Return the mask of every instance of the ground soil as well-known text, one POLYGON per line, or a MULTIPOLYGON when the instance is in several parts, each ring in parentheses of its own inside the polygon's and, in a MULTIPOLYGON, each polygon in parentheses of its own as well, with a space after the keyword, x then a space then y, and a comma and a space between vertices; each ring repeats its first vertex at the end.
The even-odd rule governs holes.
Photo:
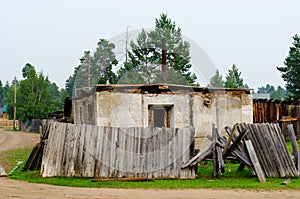
MULTIPOLYGON (((14 180, 4 177, 0 177, 0 198, 49 198, 53 199, 64 198, 116 198, 114 199, 123 198, 141 198, 145 199, 150 198, 207 198, 219 198, 226 199, 245 198, 249 199, 268 198, 277 199, 300 198, 300 191, 282 190, 260 191, 253 190, 231 189, 226 190, 212 189, 185 189, 179 190, 141 189, 120 189, 98 188, 79 188, 47 185, 43 184, 35 184, 22 181, 14 180)), ((20 132, 5 131, 0 128, 0 153, 3 151, 17 148, 21 148, 30 146, 31 147, 39 141, 39 135, 20 132)))

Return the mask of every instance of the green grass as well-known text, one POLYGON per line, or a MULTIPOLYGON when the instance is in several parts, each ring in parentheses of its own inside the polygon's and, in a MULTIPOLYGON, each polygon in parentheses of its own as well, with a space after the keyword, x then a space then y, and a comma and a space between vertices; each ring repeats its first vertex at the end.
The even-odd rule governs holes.
MULTIPOLYGON (((260 183, 256 177, 251 175, 250 171, 246 168, 241 172, 237 171, 239 164, 231 162, 226 162, 225 174, 214 179, 212 176, 213 171, 211 162, 202 161, 198 169, 198 175, 196 179, 192 180, 175 180, 173 179, 157 180, 145 182, 123 182, 119 181, 101 182, 92 182, 92 178, 74 178, 60 177, 42 178, 39 171, 22 172, 21 169, 30 153, 31 149, 19 149, 10 151, 0 154, 0 164, 3 164, 3 160, 7 165, 11 165, 11 169, 16 164, 16 160, 24 161, 20 168, 13 173, 13 175, 8 177, 15 179, 22 180, 34 183, 42 183, 63 186, 88 187, 120 188, 144 188, 148 189, 152 188, 167 189, 202 188, 227 189, 236 188, 262 190, 263 189, 291 189, 300 190, 300 178, 292 178, 291 183, 287 185, 280 185, 286 179, 274 178, 267 178, 267 183, 260 183)), ((290 142, 286 142, 290 151, 291 149, 290 142)))
POLYGON ((22 149, 18 149, 7 151, 1 152, 0 155, 0 165, 1 165, 6 169, 7 173, 16 166, 19 161, 23 161, 23 164, 21 165, 24 165, 32 150, 32 148, 24 148, 22 149))

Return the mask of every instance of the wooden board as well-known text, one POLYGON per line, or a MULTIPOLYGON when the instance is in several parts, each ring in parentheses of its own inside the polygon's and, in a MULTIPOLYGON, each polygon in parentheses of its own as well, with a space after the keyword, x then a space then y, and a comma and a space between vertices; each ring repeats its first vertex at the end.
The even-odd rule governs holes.
POLYGON ((258 159, 257 157, 251 141, 252 140, 246 140, 245 143, 250 156, 250 158, 253 164, 257 175, 259 180, 261 183, 265 183, 266 181, 265 176, 258 159))

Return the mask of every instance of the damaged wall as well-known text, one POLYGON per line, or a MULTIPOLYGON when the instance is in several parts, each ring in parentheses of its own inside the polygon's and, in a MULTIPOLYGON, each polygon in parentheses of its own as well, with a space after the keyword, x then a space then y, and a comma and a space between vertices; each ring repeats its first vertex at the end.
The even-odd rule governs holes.
POLYGON ((168 127, 175 128, 195 127, 195 144, 197 149, 205 147, 206 143, 206 136, 211 133, 212 127, 212 123, 215 123, 220 132, 226 125, 231 126, 236 123, 252 123, 253 118, 252 105, 252 96, 240 91, 215 91, 211 93, 192 92, 145 93, 134 93, 110 91, 106 91, 96 92, 94 97, 87 97, 76 102, 74 109, 78 113, 83 116, 74 116, 75 124, 93 124, 99 126, 124 127, 149 127, 151 117, 149 114, 151 106, 166 107, 169 111, 168 120, 170 120, 168 127), (94 107, 94 111, 91 111, 91 107, 94 107), (94 100, 97 103, 93 104, 94 100))

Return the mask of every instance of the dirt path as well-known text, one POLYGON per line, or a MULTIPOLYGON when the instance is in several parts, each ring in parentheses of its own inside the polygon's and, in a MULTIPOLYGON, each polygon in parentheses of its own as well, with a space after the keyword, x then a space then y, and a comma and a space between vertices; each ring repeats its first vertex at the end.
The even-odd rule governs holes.
POLYGON ((30 146, 34 146, 35 144, 39 142, 40 136, 39 134, 35 134, 22 132, 16 131, 17 132, 11 131, 6 131, 2 129, 0 129, 0 152, 18 148, 22 148, 30 146))
MULTIPOLYGON (((93 198, 116 198, 114 199, 129 198, 137 199, 141 198, 145 199, 156 198, 188 198, 186 199, 197 198, 211 199, 215 198, 230 199, 245 198, 249 199, 268 198, 276 199, 299 198, 300 196, 300 191, 293 191, 287 190, 279 191, 275 190, 271 191, 254 191, 236 189, 232 190, 197 189, 171 190, 162 190, 156 189, 152 190, 136 189, 125 189, 93 188, 80 188, 56 186, 41 184, 36 184, 4 178, 0 178, 0 198, 30 198, 49 198, 53 199, 66 198, 77 198, 81 199, 86 198, 90 199, 93 198)), ((39 135, 17 132, 10 132, 0 129, 0 152, 2 151, 29 146, 32 146, 39 141, 39 135)))

